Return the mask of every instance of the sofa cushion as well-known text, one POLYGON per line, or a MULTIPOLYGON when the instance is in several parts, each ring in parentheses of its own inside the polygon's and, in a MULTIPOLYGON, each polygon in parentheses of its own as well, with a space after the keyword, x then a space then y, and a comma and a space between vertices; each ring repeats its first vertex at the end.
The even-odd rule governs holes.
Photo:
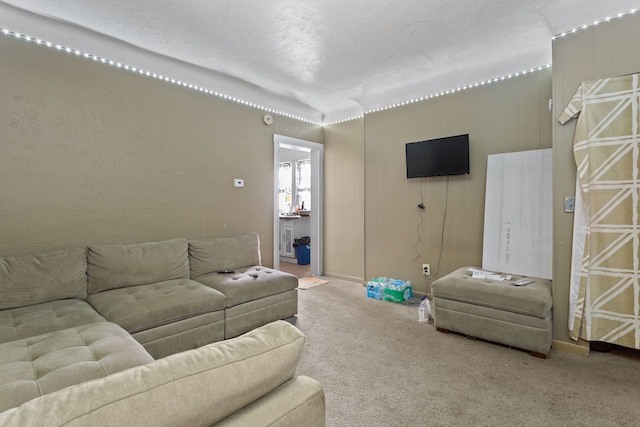
POLYGON ((41 426, 45 419, 48 426, 173 426, 209 426, 266 395, 293 376, 303 348, 304 336, 297 328, 284 321, 278 321, 252 331, 240 337, 172 355, 151 363, 58 391, 28 402, 16 408, 0 413, 0 425, 41 426))
POLYGON ((297 314, 297 305, 298 299, 297 288, 289 291, 251 301, 231 307, 228 307, 225 311, 225 321, 224 326, 226 339, 241 335, 255 328, 277 320, 289 318, 297 314))
POLYGON ((326 423, 325 404, 325 396, 321 384, 314 379, 304 375, 300 375, 288 381, 262 398, 243 408, 216 424, 216 427, 276 426, 286 426, 325 427, 326 423))
POLYGON ((0 343, 26 338, 89 323, 106 322, 104 318, 96 312, 94 308, 85 301, 76 299, 67 299, 18 308, 0 311, 0 343))
POLYGON ((112 323, 101 322, 89 324, 11 342, 0 344, 0 412, 45 394, 93 379, 100 378, 131 367, 153 362, 152 357, 131 336, 118 326, 112 323))
POLYGON ((232 307, 243 303, 278 294, 298 288, 298 278, 291 274, 280 271, 258 266, 242 269, 238 269, 235 274, 225 274, 211 273, 198 277, 197 281, 213 288, 225 295, 227 307, 232 307))
POLYGON ((260 243, 258 233, 251 233, 239 236, 189 240, 189 253, 191 273, 191 278, 195 279, 202 275, 224 269, 235 269, 252 266, 261 266, 260 243))
POLYGON ((86 272, 87 268, 85 250, 81 248, 72 248, 63 250, 34 255, 0 258, 0 309, 14 308, 67 298, 86 298, 87 293, 86 272))
POLYGON ((125 245, 93 245, 88 247, 87 255, 88 293, 92 294, 103 291, 118 288, 152 283, 189 277, 188 245, 186 239, 174 239, 164 241, 125 245))
POLYGON ((204 285, 189 279, 177 279, 157 283, 121 288, 89 295, 88 300, 107 320, 118 324, 130 333, 134 333, 214 311, 225 310, 225 297, 219 292, 204 285))

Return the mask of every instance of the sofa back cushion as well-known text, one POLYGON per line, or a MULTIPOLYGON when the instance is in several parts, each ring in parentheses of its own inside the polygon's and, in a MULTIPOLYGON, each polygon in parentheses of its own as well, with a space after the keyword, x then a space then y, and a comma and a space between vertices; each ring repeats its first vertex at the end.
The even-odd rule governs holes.
POLYGON ((127 245, 95 245, 89 246, 87 251, 88 293, 91 294, 111 289, 154 283, 175 279, 189 278, 188 244, 187 240, 182 238, 170 240, 127 245))
POLYGON ((278 321, 259 328, 239 337, 168 356, 149 364, 132 368, 98 379, 59 390, 0 413, 0 425, 23 426, 96 426, 100 425, 157 426, 210 426, 271 392, 294 376, 306 337, 296 328, 285 321, 278 321))
POLYGON ((87 293, 87 287, 86 274, 87 268, 85 248, 71 248, 58 251, 34 255, 0 258, 0 309, 14 308, 42 303, 61 299, 74 298, 86 299, 87 293))
POLYGON ((189 254, 191 273, 191 278, 194 279, 205 274, 211 273, 223 269, 233 269, 261 265, 260 242, 257 232, 233 237, 225 237, 189 240, 189 254))

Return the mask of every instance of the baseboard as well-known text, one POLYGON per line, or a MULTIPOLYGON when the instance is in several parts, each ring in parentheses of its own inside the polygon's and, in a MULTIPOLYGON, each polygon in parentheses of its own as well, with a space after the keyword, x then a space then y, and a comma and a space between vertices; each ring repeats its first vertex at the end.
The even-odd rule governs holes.
POLYGON ((576 344, 564 341, 554 340, 552 342, 552 348, 556 350, 580 356, 585 357, 589 356, 590 350, 587 342, 581 340, 576 344), (581 344, 587 343, 586 347, 581 344))
POLYGON ((325 272, 324 272, 323 276, 331 278, 333 278, 350 281, 353 282, 362 283, 366 285, 366 283, 362 277, 358 277, 325 272))
POLYGON ((427 297, 427 299, 431 300, 432 299, 430 294, 424 292, 418 291, 416 291, 415 288, 412 292, 413 296, 420 297, 420 298, 427 297))

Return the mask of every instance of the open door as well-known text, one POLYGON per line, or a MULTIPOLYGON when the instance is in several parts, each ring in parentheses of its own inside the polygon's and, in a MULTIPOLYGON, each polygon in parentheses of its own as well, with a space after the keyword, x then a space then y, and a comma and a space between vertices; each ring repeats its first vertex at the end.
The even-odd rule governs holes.
POLYGON ((310 235, 311 239, 310 270, 312 276, 320 276, 323 272, 323 169, 323 156, 324 146, 318 143, 280 135, 274 134, 274 193, 273 245, 273 265, 275 269, 280 269, 280 221, 278 197, 279 181, 280 150, 284 148, 309 152, 311 160, 311 200, 310 235))

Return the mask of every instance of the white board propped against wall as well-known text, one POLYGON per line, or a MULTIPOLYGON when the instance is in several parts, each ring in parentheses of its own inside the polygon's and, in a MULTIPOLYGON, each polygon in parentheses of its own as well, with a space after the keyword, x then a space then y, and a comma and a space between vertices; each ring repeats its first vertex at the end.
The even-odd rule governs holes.
POLYGON ((488 155, 483 250, 483 269, 517 275, 530 276, 552 279, 552 149, 538 150, 488 155))

